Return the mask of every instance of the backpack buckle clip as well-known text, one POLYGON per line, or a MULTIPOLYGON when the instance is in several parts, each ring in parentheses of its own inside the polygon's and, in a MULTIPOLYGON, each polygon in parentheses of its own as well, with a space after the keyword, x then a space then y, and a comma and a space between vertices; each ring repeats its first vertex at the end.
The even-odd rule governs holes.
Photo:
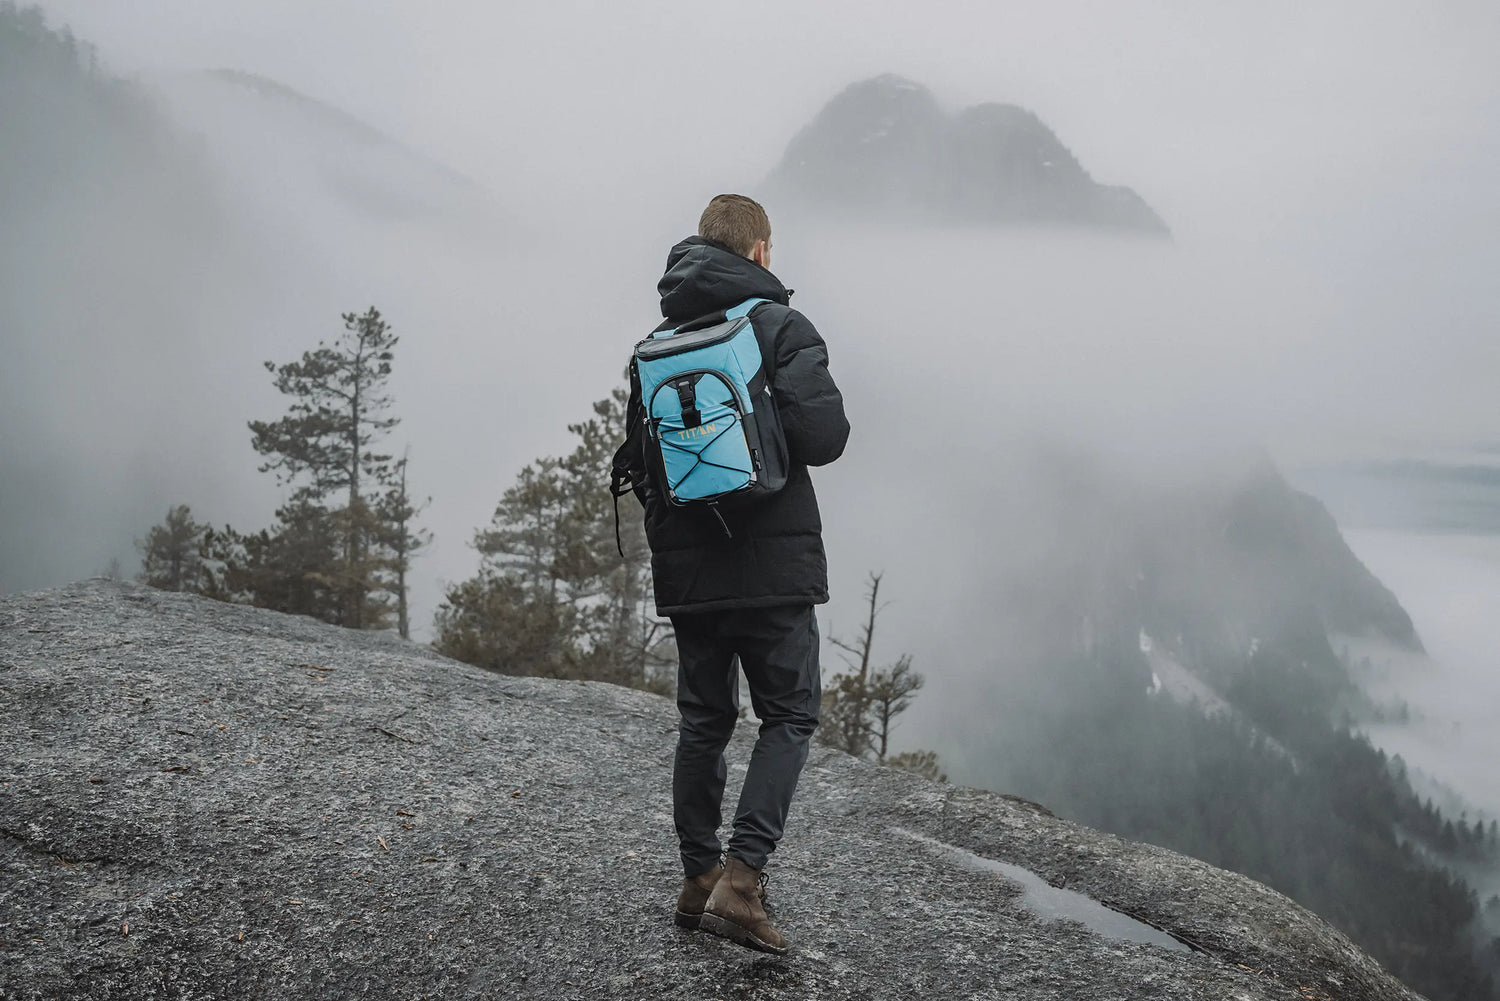
POLYGON ((695 428, 701 425, 701 413, 696 406, 696 394, 694 382, 690 377, 679 381, 674 385, 682 410, 684 428, 695 428))

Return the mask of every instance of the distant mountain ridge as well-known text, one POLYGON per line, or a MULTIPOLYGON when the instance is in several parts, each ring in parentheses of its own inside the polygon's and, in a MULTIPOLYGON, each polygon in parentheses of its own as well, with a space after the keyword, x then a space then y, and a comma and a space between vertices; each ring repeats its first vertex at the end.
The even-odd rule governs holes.
POLYGON ((1374 708, 1353 673, 1349 642, 1416 658, 1424 648, 1411 617, 1393 593, 1356 557, 1322 503, 1288 484, 1267 455, 1228 453, 1189 472, 1149 460, 1126 468, 1055 446, 1007 471, 1006 482, 1026 484, 1055 527, 992 596, 995 615, 1019 625, 994 632, 994 668, 952 693, 940 736, 926 735, 956 780, 1025 796, 1066 816, 1127 838, 1147 841, 1262 880, 1331 920, 1412 986, 1435 1001, 1493 999, 1500 943, 1461 872, 1466 851, 1492 865, 1498 843, 1421 798, 1399 764, 1373 745, 1357 723, 1374 708))
POLYGON ((382 146, 423 163, 430 169, 460 185, 477 186, 471 178, 452 167, 415 150, 360 118, 342 109, 310 96, 279 82, 251 72, 227 68, 204 71, 205 78, 234 86, 271 102, 278 102, 296 109, 304 118, 324 125, 330 133, 342 135, 375 146, 382 146))
POLYGON ((947 115, 927 87, 888 73, 850 86, 833 98, 791 141, 766 183, 779 200, 793 200, 818 213, 836 217, 867 217, 881 220, 996 225, 1050 224, 1079 226, 1165 236, 1170 232, 1161 217, 1133 189, 1096 183, 1057 136, 1034 113, 1014 105, 987 102, 947 115))
POLYGON ((177 123, 207 137, 223 171, 237 174, 239 197, 258 187, 273 212, 288 201, 289 192, 331 197, 357 220, 381 223, 418 221, 466 228, 488 236, 509 231, 513 221, 491 192, 460 171, 416 149, 345 110, 269 78, 243 70, 219 68, 159 82, 177 123))

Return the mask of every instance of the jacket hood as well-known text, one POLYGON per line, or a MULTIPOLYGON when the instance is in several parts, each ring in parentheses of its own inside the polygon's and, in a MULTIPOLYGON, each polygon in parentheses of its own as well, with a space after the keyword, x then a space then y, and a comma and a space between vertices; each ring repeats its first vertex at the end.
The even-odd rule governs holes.
POLYGON ((658 285, 662 314, 667 320, 682 323, 731 307, 751 297, 759 297, 786 305, 791 294, 773 273, 756 263, 702 237, 692 236, 676 244, 669 253, 666 270, 658 285))

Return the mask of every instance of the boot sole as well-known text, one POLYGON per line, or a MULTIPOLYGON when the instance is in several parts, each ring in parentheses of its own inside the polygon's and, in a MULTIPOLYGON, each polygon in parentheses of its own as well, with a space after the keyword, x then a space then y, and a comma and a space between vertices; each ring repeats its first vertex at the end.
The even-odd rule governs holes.
POLYGON ((691 930, 697 930, 700 926, 702 914, 692 914, 676 910, 674 920, 676 925, 683 928, 691 930))
POLYGON ((758 938, 750 930, 716 915, 705 912, 700 918, 699 929, 710 933, 751 949, 774 955, 785 955, 789 950, 789 946, 776 947, 758 938))

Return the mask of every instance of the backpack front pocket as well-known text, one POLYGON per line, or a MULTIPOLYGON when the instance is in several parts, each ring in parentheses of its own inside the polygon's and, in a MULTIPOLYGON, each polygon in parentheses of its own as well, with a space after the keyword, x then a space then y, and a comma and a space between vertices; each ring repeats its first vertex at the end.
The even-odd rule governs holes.
POLYGON ((701 501, 745 489, 755 483, 756 473, 748 445, 743 420, 744 409, 733 388, 717 372, 706 371, 685 373, 660 385, 650 401, 651 430, 659 445, 668 496, 675 502, 701 501))

